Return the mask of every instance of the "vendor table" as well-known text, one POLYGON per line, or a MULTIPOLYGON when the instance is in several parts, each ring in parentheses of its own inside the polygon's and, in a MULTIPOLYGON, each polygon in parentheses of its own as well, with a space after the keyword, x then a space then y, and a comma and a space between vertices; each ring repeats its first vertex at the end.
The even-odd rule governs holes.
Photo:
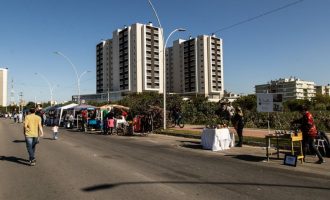
POLYGON ((213 129, 204 128, 201 135, 201 143, 203 147, 203 149, 210 149, 213 151, 217 151, 229 149, 229 148, 234 146, 235 140, 234 133, 230 133, 229 128, 213 129))
POLYGON ((266 144, 266 153, 267 161, 269 161, 269 155, 271 155, 271 153, 269 152, 271 141, 271 139, 276 139, 276 145, 277 157, 279 160, 279 140, 285 140, 290 141, 291 147, 291 155, 295 155, 294 148, 294 143, 297 142, 298 142, 300 151, 298 156, 297 157, 298 161, 300 159, 302 163, 304 157, 302 153, 303 152, 302 145, 302 134, 300 131, 297 135, 293 134, 270 134, 265 136, 266 144))

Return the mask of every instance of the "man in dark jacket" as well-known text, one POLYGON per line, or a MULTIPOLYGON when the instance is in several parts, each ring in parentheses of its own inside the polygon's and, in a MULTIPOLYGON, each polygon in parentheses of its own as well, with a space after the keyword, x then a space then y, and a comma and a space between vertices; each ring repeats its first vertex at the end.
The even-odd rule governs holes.
POLYGON ((242 110, 239 106, 238 108, 237 106, 235 114, 233 118, 233 124, 238 136, 239 141, 238 142, 236 145, 236 147, 242 147, 243 141, 243 134, 244 122, 244 118, 242 110))

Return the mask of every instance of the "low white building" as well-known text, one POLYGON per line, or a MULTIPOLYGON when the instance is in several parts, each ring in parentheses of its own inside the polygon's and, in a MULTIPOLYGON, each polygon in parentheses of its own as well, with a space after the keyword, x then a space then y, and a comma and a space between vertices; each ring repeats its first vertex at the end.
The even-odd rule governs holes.
POLYGON ((277 80, 273 80, 267 83, 268 84, 255 85, 255 92, 258 93, 279 93, 283 94, 283 100, 300 99, 310 99, 314 97, 315 97, 316 91, 315 87, 315 83, 311 81, 305 81, 295 77, 292 77, 288 78, 281 78, 277 80))

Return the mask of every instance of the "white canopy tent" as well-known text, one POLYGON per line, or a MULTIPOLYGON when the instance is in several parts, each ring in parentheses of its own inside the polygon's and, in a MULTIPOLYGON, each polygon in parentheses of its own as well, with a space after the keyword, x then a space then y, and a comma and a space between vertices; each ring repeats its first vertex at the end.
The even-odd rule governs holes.
POLYGON ((59 125, 60 125, 62 117, 63 111, 64 110, 72 108, 77 106, 79 104, 73 103, 57 108, 57 110, 60 110, 59 125))

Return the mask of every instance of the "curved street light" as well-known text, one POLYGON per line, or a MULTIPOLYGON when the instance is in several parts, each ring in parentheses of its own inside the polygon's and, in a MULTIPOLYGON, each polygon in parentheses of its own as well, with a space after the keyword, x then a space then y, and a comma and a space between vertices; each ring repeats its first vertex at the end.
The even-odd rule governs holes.
POLYGON ((166 130, 166 49, 167 43, 172 34, 173 34, 178 31, 186 31, 186 29, 180 28, 178 28, 172 31, 167 38, 165 44, 164 41, 164 32, 159 19, 157 12, 152 3, 151 0, 148 0, 149 4, 153 10, 154 13, 157 19, 159 26, 160 27, 163 41, 163 129, 166 130))
POLYGON ((82 76, 86 74, 87 73, 92 72, 88 70, 86 70, 80 74, 77 80, 78 88, 78 101, 77 99, 78 103, 79 105, 80 103, 80 83, 82 76))
POLYGON ((187 30, 184 29, 182 28, 178 28, 174 30, 169 34, 169 35, 166 40, 165 45, 164 43, 163 53, 164 51, 163 60, 163 100, 164 98, 163 103, 164 103, 163 107, 164 111, 164 116, 163 114, 164 120, 163 125, 164 131, 166 128, 166 57, 166 49, 167 43, 169 39, 175 32, 182 31, 182 32, 187 30))
POLYGON ((92 72, 88 70, 87 70, 83 72, 79 75, 76 67, 73 63, 67 56, 62 53, 58 51, 54 52, 54 53, 63 57, 69 62, 71 66, 74 71, 76 76, 77 86, 78 96, 77 103, 80 104, 80 81, 83 75, 89 72, 92 72))
POLYGON ((35 75, 38 75, 48 84, 50 92, 50 103, 51 107, 53 103, 53 93, 55 86, 52 87, 52 86, 49 80, 41 73, 36 72, 35 75))

